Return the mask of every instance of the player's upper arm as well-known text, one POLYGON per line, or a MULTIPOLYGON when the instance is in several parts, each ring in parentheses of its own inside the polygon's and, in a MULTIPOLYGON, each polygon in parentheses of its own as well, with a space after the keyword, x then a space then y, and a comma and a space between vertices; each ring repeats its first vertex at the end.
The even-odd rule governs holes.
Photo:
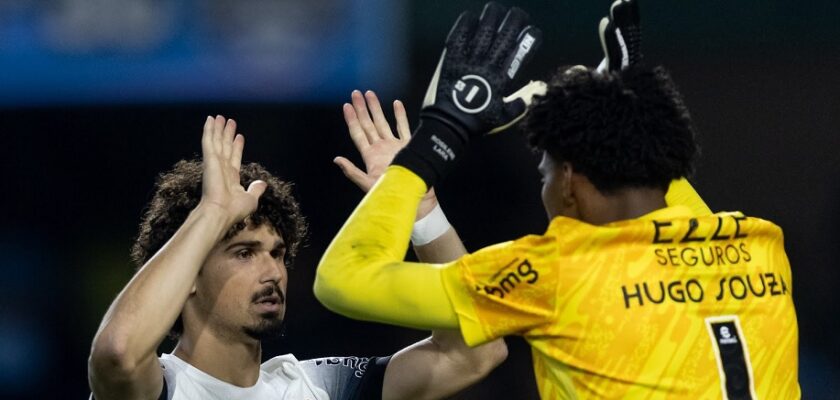
POLYGON ((94 347, 88 363, 89 382, 93 393, 93 397, 97 400, 149 400, 158 399, 162 394, 165 399, 163 374, 157 356, 153 354, 133 366, 122 363, 119 355, 113 352, 99 351, 94 347))
POLYGON ((558 257, 559 239, 553 235, 529 235, 516 240, 498 244, 480 250, 461 259, 454 265, 442 271, 444 286, 456 312, 464 339, 470 345, 485 343, 493 339, 509 335, 524 335, 551 322, 557 311, 557 294, 562 262, 558 257))
POLYGON ((383 400, 400 399, 437 399, 449 397, 484 378, 507 357, 507 348, 502 338, 473 348, 468 347, 460 336, 460 332, 454 330, 434 331, 432 337, 416 343, 394 354, 385 372, 382 396, 383 400))

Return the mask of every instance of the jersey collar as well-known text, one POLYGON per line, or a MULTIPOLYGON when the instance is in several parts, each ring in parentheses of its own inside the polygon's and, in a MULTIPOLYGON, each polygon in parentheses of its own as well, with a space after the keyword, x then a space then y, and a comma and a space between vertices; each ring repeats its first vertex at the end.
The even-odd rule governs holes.
MULTIPOLYGON (((658 220, 663 220, 692 217, 694 215, 691 209, 688 206, 680 205, 668 207, 655 210, 649 213, 633 219, 618 221, 603 225, 605 227, 616 227, 639 221, 658 220)), ((558 224, 566 224, 570 222, 588 225, 591 225, 579 220, 561 216, 557 216, 550 223, 547 231, 551 230, 553 225, 558 224)))
POLYGON ((689 217, 694 216, 691 210, 688 206, 680 205, 668 207, 655 210, 649 213, 630 220, 617 221, 604 226, 619 226, 636 221, 661 220, 665 220, 689 217))

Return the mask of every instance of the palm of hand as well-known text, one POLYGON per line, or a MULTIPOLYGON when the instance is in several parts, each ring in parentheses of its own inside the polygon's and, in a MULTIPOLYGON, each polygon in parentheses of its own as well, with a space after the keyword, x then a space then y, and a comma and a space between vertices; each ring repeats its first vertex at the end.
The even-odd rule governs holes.
POLYGON ((231 222, 242 220, 256 209, 260 195, 264 192, 266 185, 263 181, 253 181, 246 192, 240 182, 240 175, 241 159, 244 146, 244 137, 236 132, 236 123, 232 120, 227 120, 223 117, 219 116, 215 118, 208 117, 205 123, 202 139, 203 166, 201 203, 218 207, 231 218, 231 222))
POLYGON ((373 143, 368 147, 360 152, 366 170, 363 189, 366 193, 384 173, 399 150, 403 148, 407 142, 395 140, 381 140, 373 143))
MULTIPOLYGON (((342 170, 345 175, 365 192, 369 191, 376 182, 384 173, 397 153, 410 141, 410 130, 406 113, 403 104, 399 101, 394 101, 394 114, 398 136, 395 137, 385 117, 378 99, 371 90, 364 94, 355 90, 351 96, 353 104, 345 104, 343 108, 344 116, 352 141, 362 157, 365 168, 364 172, 358 168, 354 164, 344 157, 337 157, 334 161, 342 170)), ((433 188, 426 193, 419 206, 417 215, 419 219, 424 216, 438 204, 433 188)))

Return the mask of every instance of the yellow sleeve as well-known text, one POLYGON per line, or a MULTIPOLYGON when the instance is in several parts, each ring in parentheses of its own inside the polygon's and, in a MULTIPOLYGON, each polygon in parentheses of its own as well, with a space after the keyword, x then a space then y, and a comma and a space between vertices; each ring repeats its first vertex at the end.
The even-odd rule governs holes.
POLYGON ((327 249, 318 265, 314 287, 315 296, 327 308, 347 317, 423 329, 454 329, 458 327, 458 320, 442 283, 441 272, 452 264, 442 265, 404 262, 417 207, 426 190, 425 183, 414 173, 400 166, 391 166, 356 208, 327 249))
POLYGON ((689 207, 692 211, 693 215, 698 216, 703 216, 713 214, 710 209, 691 185, 685 178, 672 181, 666 194, 666 202, 669 207, 672 206, 683 205, 689 207))
POLYGON ((514 335, 526 336, 554 322, 557 311, 557 295, 559 274, 556 239, 550 236, 529 235, 516 240, 487 247, 460 259, 454 267, 448 268, 443 272, 444 284, 458 315, 461 331, 466 343, 472 347, 503 336, 514 335))

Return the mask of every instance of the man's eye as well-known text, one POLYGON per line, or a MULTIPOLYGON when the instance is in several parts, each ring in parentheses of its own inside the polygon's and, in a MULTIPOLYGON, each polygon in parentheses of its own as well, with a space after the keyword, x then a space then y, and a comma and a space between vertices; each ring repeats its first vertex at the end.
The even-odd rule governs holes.
POLYGON ((283 259, 285 256, 285 250, 274 250, 270 253, 273 258, 278 259, 283 259))
POLYGON ((237 258, 242 259, 249 259, 253 257, 254 253, 252 250, 248 249, 241 249, 243 250, 239 250, 236 254, 237 258))

